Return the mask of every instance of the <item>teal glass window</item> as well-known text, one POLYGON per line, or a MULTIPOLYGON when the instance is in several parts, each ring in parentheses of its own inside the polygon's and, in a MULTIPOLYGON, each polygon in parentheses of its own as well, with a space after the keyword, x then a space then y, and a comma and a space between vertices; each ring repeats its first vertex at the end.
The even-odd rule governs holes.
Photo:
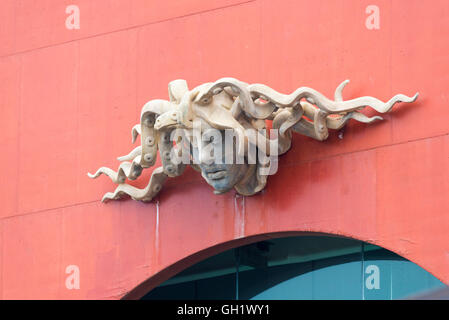
POLYGON ((212 300, 216 299, 257 300, 289 299, 296 300, 306 299, 310 300, 349 299, 353 300, 386 299, 401 299, 445 286, 442 282, 417 265, 385 249, 358 241, 344 238, 332 237, 303 236, 273 239, 230 250, 209 258, 185 270, 148 293, 143 299, 166 299, 193 300, 197 299, 212 300))

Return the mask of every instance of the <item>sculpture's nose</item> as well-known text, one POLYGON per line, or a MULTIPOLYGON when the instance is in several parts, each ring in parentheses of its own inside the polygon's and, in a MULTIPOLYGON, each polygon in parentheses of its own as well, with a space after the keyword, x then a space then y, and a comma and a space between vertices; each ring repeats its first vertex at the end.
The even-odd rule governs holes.
POLYGON ((206 144, 202 144, 201 148, 199 150, 198 159, 200 163, 200 164, 208 166, 213 164, 214 155, 213 151, 214 152, 213 148, 212 148, 206 144))

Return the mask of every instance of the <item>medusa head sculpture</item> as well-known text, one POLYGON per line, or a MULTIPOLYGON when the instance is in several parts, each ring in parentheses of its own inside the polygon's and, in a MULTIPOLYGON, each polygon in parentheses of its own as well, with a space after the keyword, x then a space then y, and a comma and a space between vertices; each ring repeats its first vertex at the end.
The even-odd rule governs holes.
POLYGON ((214 193, 219 194, 234 189, 241 195, 254 195, 265 187, 268 176, 276 172, 278 156, 287 152, 291 148, 292 131, 320 141, 327 139, 329 129, 339 130, 351 119, 365 123, 383 119, 379 116, 368 117, 359 111, 368 106, 380 113, 388 113, 397 102, 414 102, 418 96, 418 92, 411 98, 400 93, 386 102, 367 96, 344 101, 342 97, 342 90, 349 81, 342 82, 336 89, 333 101, 311 88, 303 87, 299 88, 289 95, 282 94, 262 84, 248 84, 233 78, 224 78, 212 83, 205 83, 189 91, 186 80, 176 80, 169 83, 169 100, 151 100, 143 106, 139 123, 132 128, 132 143, 140 136, 141 144, 125 156, 117 158, 121 163, 116 171, 102 166, 95 174, 87 174, 93 179, 102 174, 107 175, 117 186, 114 192, 107 192, 101 201, 114 200, 127 196, 135 200, 150 201, 158 194, 167 178, 181 175, 187 165, 192 165, 214 189, 214 193), (127 184, 126 180, 135 180, 141 175, 142 171, 155 165, 158 151, 162 165, 153 170, 147 186, 143 190, 127 184), (268 120, 272 121, 271 129, 266 131, 268 120))

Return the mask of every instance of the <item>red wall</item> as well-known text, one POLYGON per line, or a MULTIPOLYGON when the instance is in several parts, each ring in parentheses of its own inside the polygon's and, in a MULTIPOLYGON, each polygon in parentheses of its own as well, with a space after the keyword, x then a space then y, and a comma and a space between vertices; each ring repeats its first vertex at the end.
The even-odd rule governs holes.
MULTIPOLYGON (((449 285, 449 95, 449 6, 447 0, 362 0, 289 1, 259 0, 167 0, 1 0, 0 5, 0 133, 2 175, 0 181, 0 298, 75 299, 84 298, 113 299, 138 297, 170 276, 202 258, 248 241, 300 232, 316 232, 347 236, 379 245, 393 251, 418 264, 449 285), (99 201, 104 193, 115 188, 108 178, 91 180, 85 175, 103 165, 118 167, 116 158, 132 150, 130 130, 139 120, 140 110, 144 103, 155 98, 168 99, 167 83, 178 78, 187 79, 191 88, 204 82, 214 81, 225 76, 231 76, 250 83, 264 83, 281 92, 288 93, 301 86, 309 86, 331 97, 337 85, 344 79, 352 80, 343 95, 347 99, 369 94, 386 101, 398 93, 412 95, 419 90, 420 96, 415 104, 397 106, 383 121, 372 125, 350 123, 341 141, 335 132, 323 143, 295 134, 292 150, 281 158, 279 172, 270 178, 266 190, 259 195, 243 198, 230 193, 218 197, 193 169, 168 182, 154 203, 144 204, 129 200, 104 204, 99 201), (67 30, 65 7, 70 4, 80 6, 80 30, 67 30), (368 30, 365 26, 367 5, 377 5, 380 9, 380 30, 368 30), (68 290, 65 285, 67 265, 77 265, 80 269, 80 289, 68 290)), ((146 186, 148 173, 135 185, 146 186)))

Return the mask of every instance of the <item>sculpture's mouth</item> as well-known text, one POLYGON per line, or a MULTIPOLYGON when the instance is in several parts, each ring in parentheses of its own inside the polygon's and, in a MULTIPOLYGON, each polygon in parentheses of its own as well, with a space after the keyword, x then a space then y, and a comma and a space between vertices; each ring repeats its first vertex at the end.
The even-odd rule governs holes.
POLYGON ((212 180, 218 180, 223 178, 226 177, 226 170, 216 170, 218 171, 209 172, 207 173, 207 177, 212 180))

